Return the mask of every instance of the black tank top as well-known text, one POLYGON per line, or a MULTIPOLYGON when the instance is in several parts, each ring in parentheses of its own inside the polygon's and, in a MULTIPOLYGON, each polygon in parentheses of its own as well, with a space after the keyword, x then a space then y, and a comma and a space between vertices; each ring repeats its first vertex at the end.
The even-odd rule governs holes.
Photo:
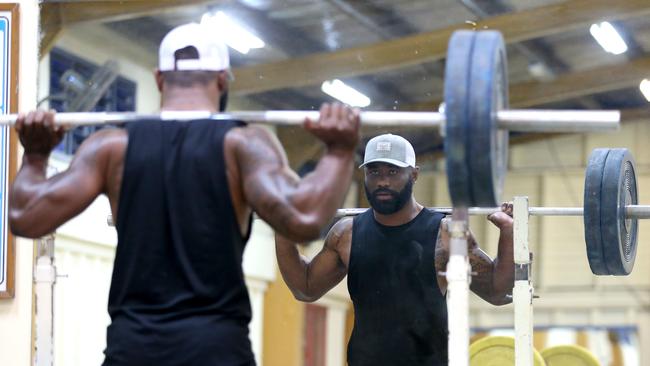
POLYGON ((243 123, 232 121, 197 120, 188 122, 172 121, 143 121, 127 124, 128 142, 116 224, 118 239, 108 307, 112 322, 107 331, 106 365, 255 365, 248 334, 248 324, 251 318, 251 309, 241 264, 244 247, 249 235, 242 237, 232 204, 226 174, 224 155, 224 136, 230 129, 243 123))
POLYGON ((448 331, 446 301, 437 284, 434 257, 435 246, 440 222, 444 215, 424 208, 411 222, 398 226, 385 226, 376 222, 372 210, 368 210, 354 218, 348 276, 348 287, 354 306, 354 327, 348 347, 348 362, 350 366, 430 366, 447 365, 448 331))

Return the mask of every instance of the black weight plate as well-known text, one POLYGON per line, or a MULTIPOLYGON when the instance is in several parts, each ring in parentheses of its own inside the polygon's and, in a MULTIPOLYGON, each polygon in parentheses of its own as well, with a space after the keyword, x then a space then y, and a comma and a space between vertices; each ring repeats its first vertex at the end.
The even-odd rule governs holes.
POLYGON ((593 149, 589 158, 585 176, 584 195, 584 214, 583 219, 587 256, 590 268, 593 274, 598 275, 610 275, 609 271, 605 262, 602 238, 601 233, 601 189, 605 164, 609 149, 601 149, 593 149))
POLYGON ((477 33, 471 62, 469 100, 469 119, 471 134, 469 138, 469 172, 473 199, 472 206, 489 207, 500 206, 505 177, 507 173, 508 131, 498 129, 497 112, 508 107, 507 60, 504 39, 499 31, 482 31, 477 33))
POLYGON ((476 32, 463 30, 454 32, 449 42, 446 63, 444 92, 445 98, 445 117, 446 115, 444 149, 445 153, 448 187, 453 207, 469 207, 473 203, 468 163, 468 137, 470 136, 468 106, 468 92, 471 88, 470 79, 470 68, 476 32))
POLYGON ((626 219, 625 212, 625 205, 638 205, 638 191, 637 193, 634 159, 627 149, 611 149, 607 157, 603 173, 601 204, 601 232, 605 259, 610 275, 629 275, 633 269, 637 246, 638 219, 626 219))

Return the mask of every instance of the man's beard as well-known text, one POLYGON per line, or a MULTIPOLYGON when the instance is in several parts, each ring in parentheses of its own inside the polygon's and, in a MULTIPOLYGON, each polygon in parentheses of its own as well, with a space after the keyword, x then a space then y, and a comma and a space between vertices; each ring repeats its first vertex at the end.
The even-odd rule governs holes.
POLYGON ((377 188, 374 192, 370 193, 367 185, 365 185, 365 191, 367 199, 373 209, 380 214, 387 215, 395 213, 405 206, 407 202, 412 198, 413 179, 409 179, 404 188, 399 192, 384 188, 377 188), (392 198, 385 200, 381 200, 376 197, 379 193, 390 194, 392 198))

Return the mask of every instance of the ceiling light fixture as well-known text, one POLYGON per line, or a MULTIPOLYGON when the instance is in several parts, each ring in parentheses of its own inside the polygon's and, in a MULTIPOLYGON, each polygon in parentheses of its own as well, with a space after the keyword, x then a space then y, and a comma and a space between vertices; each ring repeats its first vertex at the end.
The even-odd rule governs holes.
POLYGON ((590 31, 591 34, 605 51, 617 55, 626 52, 628 48, 624 40, 617 31, 610 23, 605 21, 598 24, 591 24, 590 31))
POLYGON ((643 79, 641 82, 639 87, 642 93, 648 102, 650 102, 650 80, 646 79, 643 79))
POLYGON ((321 90, 325 93, 339 100, 340 101, 353 107, 366 107, 371 104, 371 100, 367 96, 337 79, 333 79, 335 80, 322 82, 321 90))

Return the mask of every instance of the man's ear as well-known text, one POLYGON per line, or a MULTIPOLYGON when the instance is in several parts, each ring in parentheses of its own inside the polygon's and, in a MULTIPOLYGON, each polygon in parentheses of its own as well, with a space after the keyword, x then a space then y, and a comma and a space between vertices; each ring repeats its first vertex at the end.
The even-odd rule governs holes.
POLYGON ((417 167, 412 168, 412 173, 411 171, 412 177, 414 182, 416 182, 419 175, 419 170, 420 170, 419 166, 415 166, 417 167))
POLYGON ((162 92, 164 82, 164 78, 163 74, 159 69, 155 69, 154 74, 154 76, 159 92, 162 92))
POLYGON ((229 83, 227 71, 219 71, 217 75, 217 81, 219 89, 219 92, 222 94, 228 91, 229 83))

